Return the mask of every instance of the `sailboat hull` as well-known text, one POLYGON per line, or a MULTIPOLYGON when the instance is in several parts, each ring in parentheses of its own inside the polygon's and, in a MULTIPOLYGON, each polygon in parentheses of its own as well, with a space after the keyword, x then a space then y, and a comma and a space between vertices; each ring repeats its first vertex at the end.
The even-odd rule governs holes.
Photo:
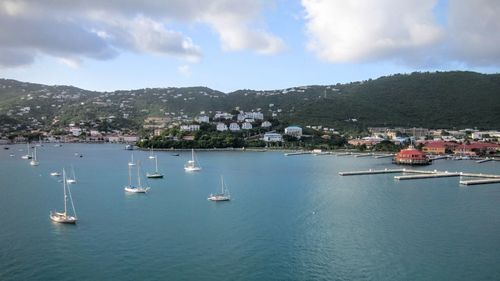
POLYGON ((165 177, 161 174, 146 174, 146 177, 149 178, 154 178, 152 179, 157 178, 161 178, 165 177))
POLYGON ((230 197, 229 196, 221 195, 212 195, 207 198, 207 200, 212 201, 218 202, 223 201, 230 201, 230 197))
POLYGON ((199 171, 202 169, 198 167, 184 167, 185 171, 190 172, 199 171))
POLYGON ((132 193, 147 193, 147 192, 149 189, 149 187, 144 188, 140 187, 135 187, 127 186, 123 189, 127 192, 132 193))
POLYGON ((50 217, 51 220, 57 223, 68 224, 76 224, 77 220, 77 218, 73 216, 69 216, 64 214, 64 213, 55 212, 51 212, 50 217))

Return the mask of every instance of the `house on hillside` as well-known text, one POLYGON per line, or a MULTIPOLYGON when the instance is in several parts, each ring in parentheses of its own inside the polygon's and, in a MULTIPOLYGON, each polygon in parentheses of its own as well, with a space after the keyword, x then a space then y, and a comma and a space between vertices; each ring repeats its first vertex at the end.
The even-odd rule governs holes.
POLYGON ((290 127, 286 127, 285 130, 284 129, 286 135, 294 136, 300 138, 302 135, 302 128, 301 128, 297 126, 288 126, 290 127))
POLYGON ((229 128, 229 130, 233 132, 238 131, 240 131, 240 126, 236 123, 232 122, 234 123, 230 123, 229 128))
POLYGON ((282 135, 278 133, 272 132, 267 132, 269 133, 265 133, 262 139, 265 142, 282 142, 283 140, 282 135))
POLYGON ((216 130, 219 131, 227 131, 228 129, 227 125, 223 123, 222 124, 221 122, 216 125, 216 130))

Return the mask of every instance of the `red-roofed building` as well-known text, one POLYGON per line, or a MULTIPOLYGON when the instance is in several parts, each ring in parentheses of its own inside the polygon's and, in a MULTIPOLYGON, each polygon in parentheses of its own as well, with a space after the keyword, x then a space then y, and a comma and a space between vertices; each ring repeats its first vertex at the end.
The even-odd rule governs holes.
POLYGON ((429 154, 445 154, 447 150, 449 151, 453 151, 457 145, 458 144, 453 142, 439 141, 432 141, 427 143, 423 146, 422 151, 429 154))
POLYGON ((454 154, 461 155, 475 156, 480 155, 494 154, 498 151, 500 151, 500 145, 492 143, 488 143, 476 142, 476 143, 457 145, 454 150, 454 154))
POLYGON ((431 164, 431 160, 422 152, 416 149, 412 146, 410 146, 406 149, 404 149, 397 153, 393 161, 395 164, 410 165, 427 165, 431 164))

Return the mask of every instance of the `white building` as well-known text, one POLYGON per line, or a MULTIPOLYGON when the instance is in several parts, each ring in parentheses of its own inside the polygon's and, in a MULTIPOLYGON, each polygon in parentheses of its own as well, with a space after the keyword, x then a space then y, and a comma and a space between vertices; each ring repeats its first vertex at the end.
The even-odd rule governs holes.
POLYGON ((272 132, 273 133, 265 133, 263 139, 263 141, 268 142, 281 142, 283 141, 282 136, 281 134, 272 132))
POLYGON ((259 112, 247 112, 247 118, 250 118, 258 120, 263 120, 264 118, 264 117, 263 113, 259 112))
POLYGON ((219 131, 227 131, 228 129, 227 125, 223 123, 218 123, 216 127, 216 130, 219 131))
POLYGON ((80 136, 82 134, 82 130, 80 128, 76 127, 71 127, 69 130, 72 135, 75 136, 80 136))
POLYGON ((200 129, 200 125, 194 124, 190 124, 192 125, 181 125, 180 128, 181 131, 186 131, 190 132, 199 131, 200 129))
POLYGON ((268 128, 272 126, 271 122, 267 121, 263 121, 265 122, 262 122, 261 127, 266 128, 268 128))
POLYGON ((231 123, 229 126, 229 130, 234 132, 235 131, 240 131, 240 126, 236 123, 231 123))
POLYGON ((137 142, 138 140, 138 136, 123 136, 122 138, 124 142, 131 142, 129 143, 137 142))
POLYGON ((233 115, 229 113, 225 112, 218 112, 214 115, 214 119, 232 119, 233 115))
POLYGON ((246 122, 244 123, 243 123, 241 128, 245 130, 253 129, 251 128, 253 127, 252 124, 250 122, 246 122))
POLYGON ((285 134, 288 135, 297 137, 301 137, 302 135, 302 128, 301 128, 297 126, 290 126, 285 128, 285 134))
POLYGON ((209 117, 207 116, 199 116, 198 118, 197 116, 197 121, 201 123, 209 123, 209 117))

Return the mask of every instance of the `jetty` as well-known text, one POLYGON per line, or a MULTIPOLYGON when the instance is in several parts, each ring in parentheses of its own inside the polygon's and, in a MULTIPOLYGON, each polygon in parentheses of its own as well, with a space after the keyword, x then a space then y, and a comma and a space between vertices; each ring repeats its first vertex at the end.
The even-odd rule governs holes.
POLYGON ((460 182, 459 183, 463 185, 472 185, 487 184, 500 183, 500 179, 481 179, 479 180, 460 180, 460 182))
POLYGON ((364 175, 378 174, 395 173, 403 173, 405 169, 386 169, 388 168, 381 170, 374 170, 370 169, 365 171, 357 171, 343 172, 339 172, 339 175, 344 176, 364 175))
POLYGON ((394 156, 394 154, 377 154, 379 155, 374 155, 374 158, 378 159, 383 158, 395 157, 394 156))
POLYGON ((299 155, 312 154, 312 152, 310 151, 299 151, 297 152, 293 152, 283 154, 286 156, 295 156, 299 155))
POLYGON ((430 179, 434 178, 455 177, 460 177, 461 179, 459 183, 465 185, 470 185, 489 184, 500 183, 500 175, 491 174, 475 173, 458 172, 440 171, 435 170, 431 171, 425 170, 403 169, 386 169, 376 170, 372 169, 360 171, 355 171, 339 172, 339 175, 344 176, 369 175, 381 174, 398 173, 409 174, 407 175, 394 176, 394 180, 407 180, 430 179), (464 177, 476 178, 478 179, 462 179, 464 177))

